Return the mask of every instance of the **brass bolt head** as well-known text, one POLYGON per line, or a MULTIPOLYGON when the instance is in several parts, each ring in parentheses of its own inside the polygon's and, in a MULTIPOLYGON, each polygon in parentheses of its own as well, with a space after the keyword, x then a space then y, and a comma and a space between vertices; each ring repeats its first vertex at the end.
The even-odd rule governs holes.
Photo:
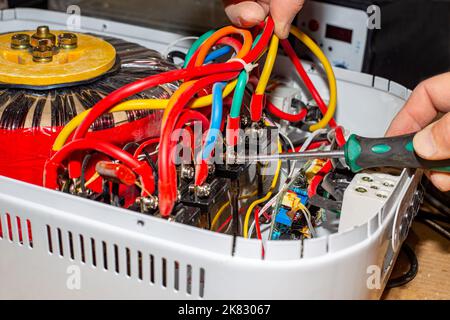
POLYGON ((34 50, 32 52, 34 62, 43 63, 47 63, 52 61, 53 59, 53 49, 52 47, 42 44, 32 49, 34 50))
POLYGON ((58 43, 60 48, 65 49, 73 49, 77 48, 78 43, 78 39, 76 34, 72 33, 63 33, 58 36, 58 43))
POLYGON ((11 47, 12 49, 21 50, 28 49, 30 46, 30 36, 26 34, 14 34, 11 39, 11 47))
POLYGON ((57 46, 56 45, 56 37, 54 34, 50 33, 50 30, 48 26, 39 26, 36 31, 36 33, 31 36, 31 46, 33 47, 37 47, 42 44, 42 41, 45 41, 45 45, 51 47, 57 46))

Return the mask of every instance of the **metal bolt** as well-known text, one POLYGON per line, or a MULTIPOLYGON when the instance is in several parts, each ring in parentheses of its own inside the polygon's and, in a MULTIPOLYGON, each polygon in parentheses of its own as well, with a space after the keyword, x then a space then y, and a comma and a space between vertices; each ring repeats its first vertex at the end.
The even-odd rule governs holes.
POLYGON ((368 192, 367 189, 366 189, 362 187, 359 187, 355 189, 356 192, 361 193, 366 193, 368 192))
POLYGON ((209 164, 208 167, 208 171, 209 175, 213 175, 215 172, 216 168, 214 164, 209 164))
POLYGON ((211 191, 211 187, 209 184, 205 184, 201 186, 190 185, 189 187, 189 191, 192 193, 195 193, 195 195, 201 198, 206 198, 210 196, 212 189, 211 191))
POLYGON ((140 205, 142 211, 146 212, 150 210, 154 210, 158 208, 159 203, 158 198, 153 196, 148 196, 150 197, 141 197, 136 199, 136 203, 139 205, 140 205))
POLYGON ((48 63, 52 61, 53 59, 53 48, 45 45, 40 45, 36 47, 34 47, 32 52, 33 60, 34 62, 41 63, 48 63))
POLYGON ((193 167, 188 165, 182 165, 180 174, 182 178, 183 179, 187 180, 191 180, 193 179, 195 175, 195 171, 193 167))
POLYGON ((31 36, 31 40, 30 40, 32 48, 33 47, 37 47, 43 44, 42 40, 43 41, 44 41, 46 45, 53 48, 56 44, 56 37, 54 34, 50 33, 50 30, 48 26, 39 26, 36 31, 36 33, 31 36))
POLYGON ((11 48, 17 50, 24 50, 29 48, 30 46, 30 36, 26 34, 14 34, 11 39, 11 48))
POLYGON ((247 127, 251 122, 249 117, 245 115, 241 116, 241 123, 242 127, 247 127))
POLYGON ((63 33, 58 36, 58 44, 60 48, 65 49, 73 49, 77 48, 78 44, 78 38, 76 34, 72 33, 63 33))

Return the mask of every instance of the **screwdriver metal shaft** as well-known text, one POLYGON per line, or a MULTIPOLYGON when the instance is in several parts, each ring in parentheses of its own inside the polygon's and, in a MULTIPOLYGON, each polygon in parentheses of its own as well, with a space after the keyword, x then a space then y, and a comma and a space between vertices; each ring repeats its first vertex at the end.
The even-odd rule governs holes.
POLYGON ((271 161, 278 161, 289 160, 293 161, 298 160, 323 159, 345 158, 345 154, 344 150, 337 150, 333 151, 308 152, 283 153, 281 154, 266 155, 242 156, 244 157, 238 156, 237 158, 238 162, 242 162, 271 161))

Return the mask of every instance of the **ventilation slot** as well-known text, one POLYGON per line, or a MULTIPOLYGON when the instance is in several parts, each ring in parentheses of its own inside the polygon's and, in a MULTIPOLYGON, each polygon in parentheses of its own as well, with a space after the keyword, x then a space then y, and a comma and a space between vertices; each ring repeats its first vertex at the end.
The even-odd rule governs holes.
POLYGON ((95 239, 93 238, 91 238, 91 250, 92 260, 92 264, 95 268, 97 266, 96 255, 95 243, 95 239))
POLYGON ((138 264, 138 276, 139 280, 143 280, 143 276, 142 261, 142 252, 140 251, 138 251, 138 258, 137 256, 138 262, 137 260, 138 264))
POLYGON ((205 270, 204 268, 200 268, 200 282, 199 291, 199 295, 202 299, 204 297, 205 285, 205 270))
POLYGON ((167 262, 166 258, 162 258, 162 285, 163 287, 167 287, 167 262))
POLYGON ((80 245, 80 252, 81 260, 83 263, 87 263, 86 262, 85 248, 84 239, 83 234, 82 236, 80 233, 79 237, 80 245))
POLYGON ((72 261, 75 260, 75 256, 73 242, 73 237, 72 232, 68 232, 69 248, 70 258, 72 261))
POLYGON ((174 289, 177 291, 179 291, 179 281, 180 265, 178 261, 175 261, 174 264, 174 289))
POLYGON ((131 256, 130 249, 128 248, 126 248, 126 273, 128 277, 131 277, 131 256))
POLYGON ((30 248, 33 248, 33 236, 31 222, 28 218, 26 221, 28 234, 28 243, 30 248))
POLYGON ((14 241, 13 236, 12 228, 11 217, 9 213, 6 213, 7 225, 8 233, 8 237, 11 242, 14 241))
POLYGON ((154 256, 152 255, 150 255, 150 281, 153 285, 155 282, 155 278, 154 261, 154 256))
POLYGON ((2 215, 0 215, 0 239, 3 239, 3 235, 2 220, 2 215))
POLYGON ((105 241, 102 242, 103 258, 103 264, 104 270, 108 270, 108 266, 107 257, 108 259, 107 252, 107 245, 105 241))
POLYGON ((58 239, 59 251, 60 256, 63 257, 64 255, 63 242, 61 229, 59 227, 57 230, 58 239))
POLYGON ((119 264, 119 250, 117 245, 114 245, 114 255, 115 267, 115 271, 118 275, 120 273, 119 264))
POLYGON ((47 233, 48 245, 48 249, 49 253, 53 254, 53 247, 52 240, 51 227, 48 225, 46 225, 47 233))
POLYGON ((186 291, 190 296, 192 293, 192 267, 191 265, 187 265, 186 284, 186 291))
POLYGON ((22 229, 22 225, 20 217, 16 216, 16 230, 18 234, 18 238, 20 245, 23 245, 23 238, 22 229))

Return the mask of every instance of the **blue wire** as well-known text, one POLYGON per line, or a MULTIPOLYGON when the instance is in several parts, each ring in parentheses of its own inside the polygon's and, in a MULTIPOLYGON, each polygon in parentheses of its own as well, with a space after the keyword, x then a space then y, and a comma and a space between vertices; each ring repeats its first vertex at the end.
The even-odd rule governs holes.
POLYGON ((212 92, 213 96, 212 109, 210 126, 205 143, 202 159, 205 160, 209 159, 210 156, 215 147, 218 140, 219 135, 222 121, 223 105, 223 100, 222 93, 223 95, 223 90, 226 84, 225 82, 220 82, 214 84, 212 92))
POLYGON ((212 52, 206 57, 204 63, 208 63, 215 60, 220 57, 224 55, 229 53, 231 51, 231 47, 229 46, 225 46, 212 52))

